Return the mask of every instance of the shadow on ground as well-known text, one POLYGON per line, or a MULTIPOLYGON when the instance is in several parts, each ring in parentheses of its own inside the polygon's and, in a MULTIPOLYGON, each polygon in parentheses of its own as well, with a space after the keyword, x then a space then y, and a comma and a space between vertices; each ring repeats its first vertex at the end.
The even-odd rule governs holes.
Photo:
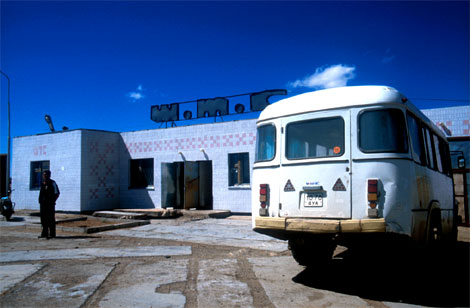
POLYGON ((12 217, 7 221, 12 222, 22 222, 26 220, 22 217, 14 217, 16 216, 12 217))
POLYGON ((55 240, 68 239, 96 239, 101 237, 91 236, 85 236, 87 235, 79 236, 65 236, 61 235, 63 236, 57 236, 54 238, 55 240))
POLYGON ((416 248, 412 249, 374 252, 374 248, 367 251, 360 251, 349 250, 336 257, 328 263, 317 266, 312 265, 294 277, 292 281, 314 288, 327 290, 357 296, 366 299, 381 301, 400 302, 411 304, 438 307, 466 307, 470 306, 469 284, 470 280, 469 271, 470 273, 469 262, 470 243, 464 242, 458 242, 455 246, 447 247, 431 252, 416 248))

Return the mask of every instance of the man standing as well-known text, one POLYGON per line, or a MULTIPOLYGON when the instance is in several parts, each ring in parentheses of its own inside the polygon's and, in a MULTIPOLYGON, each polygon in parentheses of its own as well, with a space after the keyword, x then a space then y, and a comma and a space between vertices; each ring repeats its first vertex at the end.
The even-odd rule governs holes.
POLYGON ((58 187, 55 181, 51 179, 51 173, 48 169, 43 172, 43 182, 42 182, 39 196, 40 210, 41 223, 42 227, 42 232, 40 238, 46 237, 47 239, 56 237, 55 214, 55 203, 59 196, 60 192, 58 187))

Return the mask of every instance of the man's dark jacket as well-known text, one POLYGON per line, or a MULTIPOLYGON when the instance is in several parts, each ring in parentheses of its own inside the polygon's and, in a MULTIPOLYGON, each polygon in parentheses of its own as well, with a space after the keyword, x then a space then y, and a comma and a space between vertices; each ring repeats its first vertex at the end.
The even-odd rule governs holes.
POLYGON ((39 202, 41 205, 50 206, 54 206, 60 192, 58 187, 55 181, 51 179, 50 179, 45 183, 41 183, 41 187, 39 197, 39 202))

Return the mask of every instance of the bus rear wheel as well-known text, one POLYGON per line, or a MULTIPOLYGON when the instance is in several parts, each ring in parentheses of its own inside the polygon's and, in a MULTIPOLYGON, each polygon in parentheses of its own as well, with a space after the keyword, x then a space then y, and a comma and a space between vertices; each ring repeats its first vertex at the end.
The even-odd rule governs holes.
POLYGON ((438 251, 441 247, 443 243, 442 231, 441 220, 440 211, 433 210, 429 218, 428 225, 426 235, 426 245, 429 250, 434 251, 438 251))
POLYGON ((332 239, 316 239, 297 238, 293 239, 290 239, 288 243, 293 257, 299 264, 304 266, 308 266, 316 264, 323 263, 330 261, 333 255, 336 246, 332 239))

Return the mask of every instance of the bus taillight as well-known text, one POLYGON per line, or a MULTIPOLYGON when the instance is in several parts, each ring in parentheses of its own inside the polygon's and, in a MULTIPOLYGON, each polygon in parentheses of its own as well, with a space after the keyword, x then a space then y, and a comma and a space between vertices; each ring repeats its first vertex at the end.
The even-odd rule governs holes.
POLYGON ((260 208, 259 213, 260 211, 260 216, 268 216, 269 214, 268 210, 269 204, 269 185, 267 184, 260 184, 260 208))
POLYGON ((378 199, 378 180, 376 179, 369 179, 368 182, 367 194, 368 206, 369 206, 368 211, 368 216, 371 217, 378 217, 377 205, 378 199))

